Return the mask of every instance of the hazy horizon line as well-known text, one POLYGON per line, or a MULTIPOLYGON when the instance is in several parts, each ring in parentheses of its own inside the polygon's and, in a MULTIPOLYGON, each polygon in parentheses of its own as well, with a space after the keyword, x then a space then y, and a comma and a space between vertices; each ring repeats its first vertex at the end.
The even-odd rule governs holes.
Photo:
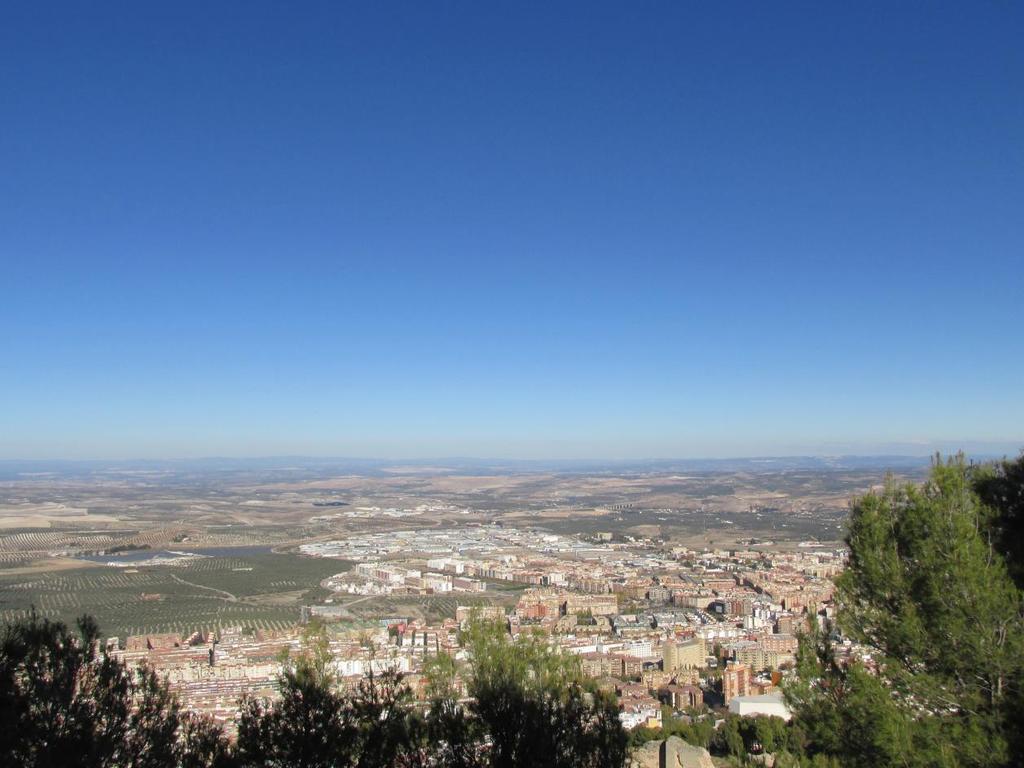
POLYGON ((767 453, 684 455, 652 455, 631 457, 613 456, 506 456, 479 454, 452 454, 429 456, 381 456, 350 454, 318 454, 314 453, 218 454, 197 455, 65 457, 57 456, 38 457, 0 456, 0 463, 66 463, 172 463, 225 461, 238 462, 295 461, 423 464, 428 462, 533 463, 608 463, 615 464, 638 463, 754 461, 777 461, 803 459, 900 459, 929 460, 937 454, 947 456, 962 453, 968 456, 990 459, 1012 456, 1024 451, 1024 439, 1012 449, 994 448, 980 450, 935 448, 918 451, 838 451, 767 453))

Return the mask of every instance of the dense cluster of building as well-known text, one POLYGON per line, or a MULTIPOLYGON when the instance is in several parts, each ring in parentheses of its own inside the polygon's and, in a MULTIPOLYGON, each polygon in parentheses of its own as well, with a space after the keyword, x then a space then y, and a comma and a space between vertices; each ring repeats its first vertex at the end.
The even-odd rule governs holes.
MULTIPOLYGON (((787 715, 777 688, 781 677, 793 665, 798 633, 829 612, 833 577, 843 567, 843 551, 820 548, 785 553, 752 551, 692 551, 681 547, 660 548, 648 542, 591 542, 550 534, 488 526, 457 531, 435 529, 305 545, 307 553, 357 560, 354 569, 327 582, 337 592, 353 585, 436 593, 484 591, 488 579, 528 584, 510 612, 496 605, 458 608, 455 616, 432 624, 401 616, 380 616, 374 626, 331 625, 330 649, 339 680, 353 684, 369 671, 389 668, 402 671, 413 690, 422 692, 423 659, 442 653, 464 662, 468 651, 460 645, 459 627, 475 617, 500 621, 512 635, 540 632, 554 646, 579 657, 582 670, 619 696, 625 726, 659 726, 665 704, 680 713, 711 706, 739 712, 787 715)), ((190 637, 155 635, 111 641, 111 651, 131 664, 146 660, 165 676, 188 706, 230 721, 242 694, 274 696, 275 680, 284 659, 302 649, 303 627, 283 632, 223 630, 215 636, 197 634, 190 637)), ((303 616, 331 617, 331 606, 310 606, 303 616)))
POLYGON ((352 572, 326 580, 324 585, 335 591, 353 594, 442 594, 450 592, 482 592, 486 590, 486 582, 453 573, 429 571, 376 561, 358 563, 352 572))

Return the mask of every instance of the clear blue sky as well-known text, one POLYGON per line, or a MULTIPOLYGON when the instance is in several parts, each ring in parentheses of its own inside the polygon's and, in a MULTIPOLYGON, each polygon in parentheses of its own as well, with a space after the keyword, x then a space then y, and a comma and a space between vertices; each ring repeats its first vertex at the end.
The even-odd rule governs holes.
POLYGON ((0 16, 0 457, 139 457, 293 454, 372 456, 677 457, 887 450, 927 452, 935 444, 1007 451, 1024 439, 1024 4, 1008 2, 913 3, 247 3, 4 3, 0 16))

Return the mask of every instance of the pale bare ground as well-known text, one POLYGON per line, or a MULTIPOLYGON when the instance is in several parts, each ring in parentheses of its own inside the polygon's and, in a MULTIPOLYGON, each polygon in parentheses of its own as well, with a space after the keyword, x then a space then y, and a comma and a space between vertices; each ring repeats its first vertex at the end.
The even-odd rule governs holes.
POLYGON ((539 474, 541 475, 515 476, 443 476, 431 478, 429 484, 431 489, 440 492, 477 492, 491 490, 505 490, 512 489, 526 485, 533 485, 539 482, 546 482, 552 479, 549 475, 539 474))
MULTIPOLYGON (((263 490, 343 490, 364 487, 368 486, 368 478, 358 476, 341 476, 333 478, 316 480, 274 483, 258 485, 254 489, 263 490)), ((387 480, 375 478, 379 483, 385 486, 389 484, 387 480)))
POLYGON ((71 507, 57 503, 6 505, 0 506, 0 530, 15 528, 33 528, 46 529, 52 527, 54 523, 68 524, 101 525, 121 522, 118 517, 104 514, 87 515, 88 509, 81 507, 71 507))
POLYGON ((88 512, 86 507, 71 507, 62 503, 48 502, 42 503, 8 504, 0 505, 0 514, 21 516, 37 514, 43 516, 83 516, 88 512))
POLYGON ((83 568, 104 567, 101 563, 70 558, 47 558, 45 559, 37 560, 21 566, 10 568, 0 569, 0 575, 6 576, 11 575, 30 575, 83 568))
POLYGON ((361 489, 374 490, 391 489, 409 491, 412 485, 417 493, 471 492, 475 491, 504 490, 551 480, 554 476, 543 474, 505 476, 501 475, 487 476, 400 474, 396 473, 387 477, 344 476, 325 479, 267 484, 257 487, 262 490, 288 490, 295 491, 326 490, 356 490, 361 489))
POLYGON ((435 466, 437 467, 419 466, 407 466, 397 465, 390 467, 386 467, 381 470, 389 474, 410 475, 434 475, 450 473, 457 470, 451 467, 435 466))
POLYGON ((52 522, 50 518, 39 516, 27 516, 23 517, 15 516, 5 516, 0 518, 0 530, 16 528, 48 529, 52 527, 52 522))

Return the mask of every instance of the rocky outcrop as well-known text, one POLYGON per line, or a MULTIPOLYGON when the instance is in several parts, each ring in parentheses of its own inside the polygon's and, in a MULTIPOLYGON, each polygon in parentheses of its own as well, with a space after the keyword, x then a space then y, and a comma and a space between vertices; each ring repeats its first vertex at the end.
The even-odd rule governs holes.
POLYGON ((714 768, 709 752, 703 748, 690 745, 678 737, 672 736, 665 740, 648 742, 637 749, 633 754, 631 761, 631 768, 714 768))
POLYGON ((660 741, 650 741, 635 749, 631 756, 630 764, 630 768, 660 768, 661 764, 660 762, 661 746, 664 743, 660 741))
POLYGON ((714 768, 709 752, 705 749, 691 745, 676 736, 671 736, 662 743, 660 751, 660 768, 714 768))

